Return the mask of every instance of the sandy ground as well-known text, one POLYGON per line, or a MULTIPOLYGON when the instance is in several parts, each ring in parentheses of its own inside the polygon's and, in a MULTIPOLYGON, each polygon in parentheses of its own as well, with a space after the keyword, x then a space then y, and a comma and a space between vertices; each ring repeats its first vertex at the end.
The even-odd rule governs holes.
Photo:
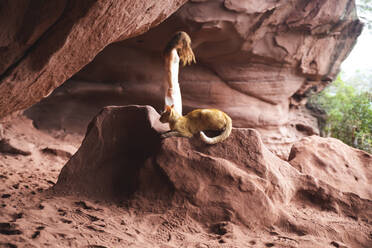
MULTIPOLYGON (((48 134, 35 129, 29 119, 22 117, 4 125, 3 126, 3 137, 7 138, 13 146, 32 154, 29 155, 0 153, 0 247, 163 247, 238 247, 229 235, 211 234, 198 224, 184 215, 179 211, 170 211, 166 213, 140 213, 133 208, 129 208, 124 205, 78 199, 70 196, 56 196, 50 189, 55 183, 61 169, 68 159, 77 149, 83 137, 79 135, 68 135, 58 132, 48 134)), ((246 245, 261 243, 252 236, 243 241, 246 245)))
POLYGON ((293 212, 286 213, 295 221, 306 224, 312 230, 306 235, 297 229, 285 233, 275 226, 266 230, 252 231, 243 226, 239 226, 229 223, 218 223, 212 226, 206 227, 190 218, 183 209, 172 209, 162 212, 140 212, 135 206, 124 203, 113 204, 109 202, 95 201, 68 196, 55 195, 51 189, 57 180, 60 171, 69 158, 78 148, 83 137, 79 135, 66 134, 62 132, 46 133, 34 128, 31 121, 23 116, 3 125, 3 137, 12 145, 23 150, 22 154, 0 153, 0 247, 93 247, 97 248, 108 247, 158 247, 162 248, 181 247, 209 248, 216 247, 347 247, 338 241, 332 241, 332 234, 328 237, 317 237, 317 229, 324 229, 333 226, 335 235, 350 230, 350 235, 354 235, 360 231, 364 233, 368 233, 369 225, 329 213, 320 213, 309 208, 294 205, 293 212))

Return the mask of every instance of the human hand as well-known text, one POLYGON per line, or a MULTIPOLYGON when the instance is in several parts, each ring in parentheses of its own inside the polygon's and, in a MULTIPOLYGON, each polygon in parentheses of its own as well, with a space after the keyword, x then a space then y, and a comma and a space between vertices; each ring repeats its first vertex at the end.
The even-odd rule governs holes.
POLYGON ((167 94, 170 98, 171 97, 173 93, 173 89, 172 88, 168 88, 167 94))

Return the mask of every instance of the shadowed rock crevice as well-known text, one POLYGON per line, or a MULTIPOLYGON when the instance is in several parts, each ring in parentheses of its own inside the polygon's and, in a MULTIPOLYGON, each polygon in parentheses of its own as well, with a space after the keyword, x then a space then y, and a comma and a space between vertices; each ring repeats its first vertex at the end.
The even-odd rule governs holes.
POLYGON ((30 50, 32 50, 38 40, 51 29, 63 14, 67 4, 67 0, 60 0, 56 1, 35 1, 31 3, 30 1, 3 1, 0 5, 0 12, 1 24, 4 26, 1 38, 0 53, 1 58, 0 67, 0 71, 1 79, 7 75, 9 75, 12 69, 16 67, 23 58, 26 57, 30 50), (12 16, 8 16, 10 12, 12 16))

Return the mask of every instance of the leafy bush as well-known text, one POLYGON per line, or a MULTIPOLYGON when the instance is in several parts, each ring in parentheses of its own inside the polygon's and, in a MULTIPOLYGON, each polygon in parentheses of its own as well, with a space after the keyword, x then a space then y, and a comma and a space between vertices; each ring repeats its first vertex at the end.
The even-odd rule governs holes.
POLYGON ((366 151, 372 154, 372 92, 370 91, 356 90, 353 85, 343 82, 340 76, 339 76, 333 83, 318 94, 310 97, 309 104, 311 107, 325 112, 325 121, 324 125, 320 125, 321 133, 326 136, 331 136, 339 139, 349 145, 366 151))

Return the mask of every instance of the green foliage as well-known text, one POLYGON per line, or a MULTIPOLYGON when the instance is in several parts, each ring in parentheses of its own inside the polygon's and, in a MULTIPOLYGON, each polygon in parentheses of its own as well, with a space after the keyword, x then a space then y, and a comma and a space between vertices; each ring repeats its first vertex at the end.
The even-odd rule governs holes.
POLYGON ((372 154, 372 92, 368 91, 357 90, 351 85, 342 81, 340 76, 333 82, 333 83, 318 94, 310 97, 309 104, 313 107, 326 113, 325 124, 320 127, 325 135, 337 138, 349 145, 366 151, 372 154))

